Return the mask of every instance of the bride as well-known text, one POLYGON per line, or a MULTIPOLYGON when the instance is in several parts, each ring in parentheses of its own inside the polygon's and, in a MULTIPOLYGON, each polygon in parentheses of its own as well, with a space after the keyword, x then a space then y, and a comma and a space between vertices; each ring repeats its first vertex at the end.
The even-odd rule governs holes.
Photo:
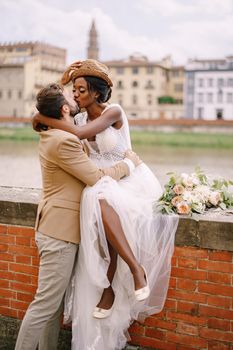
MULTIPOLYGON (((127 331, 131 323, 135 320, 143 321, 146 316, 162 311, 165 300, 169 282, 171 262, 174 246, 174 238, 178 222, 177 216, 169 216, 153 211, 153 203, 162 195, 162 189, 157 179, 143 162, 132 171, 130 176, 117 182, 109 177, 103 177, 94 187, 88 187, 83 191, 80 216, 81 226, 81 242, 73 279, 66 297, 65 308, 65 321, 72 319, 72 350, 122 350, 130 338, 127 331), (109 217, 115 225, 109 225, 109 217)), ((111 165, 121 160, 125 151, 131 147, 130 135, 127 118, 121 106, 117 104, 105 104, 111 98, 111 89, 112 83, 106 66, 95 60, 78 61, 68 68, 61 79, 64 85, 72 81, 74 98, 82 112, 75 117, 75 125, 66 124, 60 120, 48 118, 41 115, 36 117, 36 121, 49 126, 71 132, 84 141, 88 149, 90 158, 101 168, 111 165)))

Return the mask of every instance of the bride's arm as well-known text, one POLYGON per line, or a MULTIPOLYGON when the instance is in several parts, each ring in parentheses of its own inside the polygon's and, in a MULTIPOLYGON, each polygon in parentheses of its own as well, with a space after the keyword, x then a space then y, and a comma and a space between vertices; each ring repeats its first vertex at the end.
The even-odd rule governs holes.
POLYGON ((39 113, 34 116, 32 121, 34 130, 38 130, 38 123, 54 128, 63 130, 71 133, 78 137, 79 139, 83 139, 90 138, 94 136, 120 120, 122 123, 121 110, 117 105, 108 109, 99 117, 94 120, 89 122, 85 125, 79 126, 69 123, 62 119, 58 119, 47 117, 39 113))

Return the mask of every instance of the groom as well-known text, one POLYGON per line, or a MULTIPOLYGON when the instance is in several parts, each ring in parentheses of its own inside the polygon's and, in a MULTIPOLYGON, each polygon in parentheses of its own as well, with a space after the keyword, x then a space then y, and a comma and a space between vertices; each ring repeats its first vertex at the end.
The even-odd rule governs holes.
MULTIPOLYGON (((49 129, 40 132, 39 154, 43 181, 43 198, 39 204, 35 226, 36 232, 35 238, 40 257, 40 263, 38 281, 38 286, 35 296, 26 313, 21 325, 16 344, 15 350, 36 350, 38 343, 40 350, 56 350, 60 325, 60 318, 63 308, 63 301, 65 292, 71 277, 80 238, 79 208, 82 191, 86 185, 92 186, 103 176, 108 175, 119 181, 122 177, 129 175, 131 170, 141 162, 135 153, 128 151, 127 158, 110 168, 100 169, 90 160, 85 152, 82 144, 77 137, 67 132, 56 129, 49 129)), ((39 92, 37 96, 37 108, 42 114, 73 123, 72 116, 78 113, 76 102, 57 84, 51 84, 39 92)))

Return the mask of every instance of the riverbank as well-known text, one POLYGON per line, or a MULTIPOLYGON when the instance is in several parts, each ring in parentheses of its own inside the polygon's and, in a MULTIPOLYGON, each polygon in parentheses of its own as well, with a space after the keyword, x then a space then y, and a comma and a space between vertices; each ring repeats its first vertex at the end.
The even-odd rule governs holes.
MULTIPOLYGON (((184 131, 170 132, 147 131, 131 130, 131 136, 133 145, 158 146, 184 147, 197 148, 233 149, 233 138, 231 134, 209 133, 193 133, 184 131)), ((30 126, 25 126, 21 127, 0 127, 0 140, 25 141, 38 141, 39 137, 37 133, 32 130, 30 126)))

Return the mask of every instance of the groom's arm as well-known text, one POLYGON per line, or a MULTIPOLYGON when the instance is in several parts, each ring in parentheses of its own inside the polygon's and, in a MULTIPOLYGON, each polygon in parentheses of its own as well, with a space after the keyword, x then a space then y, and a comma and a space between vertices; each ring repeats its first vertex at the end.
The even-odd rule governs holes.
POLYGON ((110 176, 116 180, 119 180, 124 177, 130 175, 130 170, 126 161, 122 161, 111 167, 103 169, 99 169, 91 159, 87 155, 84 151, 83 147, 80 141, 75 137, 71 137, 61 140, 57 152, 58 163, 61 168, 72 175, 80 180, 84 183, 91 186, 95 184, 100 178, 106 175, 110 176))

